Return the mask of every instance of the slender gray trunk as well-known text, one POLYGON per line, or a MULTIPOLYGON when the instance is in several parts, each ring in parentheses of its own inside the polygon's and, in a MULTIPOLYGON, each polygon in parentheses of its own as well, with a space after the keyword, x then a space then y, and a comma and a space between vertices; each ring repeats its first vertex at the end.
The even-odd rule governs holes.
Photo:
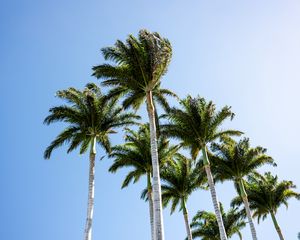
POLYGON ((192 235, 192 234, 189 222, 188 212, 185 201, 184 200, 183 198, 182 202, 183 200, 183 212, 185 223, 187 233, 188 239, 189 240, 193 240, 192 235))
POLYGON ((204 167, 207 175, 208 181, 209 186, 213 204, 214 209, 216 216, 220 234, 220 239, 223 240, 227 240, 227 236, 224 225, 223 221, 217 196, 214 183, 213 178, 210 167, 210 165, 205 147, 203 147, 202 150, 204 163, 204 167))
POLYGON ((147 110, 149 118, 150 131, 151 153, 152 162, 153 176, 152 186, 153 192, 153 204, 154 226, 154 240, 164 240, 164 235, 163 216, 162 211, 161 190, 160 173, 158 157, 157 139, 156 134, 155 111, 151 90, 147 94, 147 110))
POLYGON ((244 185, 241 179, 238 183, 239 185, 241 195, 244 205, 250 228, 252 237, 253 240, 257 240, 257 236, 253 221, 248 200, 247 194, 245 190, 244 185))
POLYGON ((85 230, 84 236, 84 240, 91 240, 92 238, 92 225, 94 206, 94 188, 95 178, 94 180, 95 172, 95 166, 96 146, 96 138, 93 138, 91 146, 90 156, 89 171, 89 176, 88 195, 88 203, 87 214, 85 230))
POLYGON ((277 232, 279 236, 280 240, 284 240, 283 233, 282 235, 281 229, 277 221, 274 213, 272 212, 270 212, 274 225, 277 232))
POLYGON ((148 191, 147 195, 148 193, 149 210, 150 218, 151 234, 151 239, 154 240, 154 230, 153 213, 153 203, 152 190, 151 177, 149 172, 147 175, 147 187, 148 191))

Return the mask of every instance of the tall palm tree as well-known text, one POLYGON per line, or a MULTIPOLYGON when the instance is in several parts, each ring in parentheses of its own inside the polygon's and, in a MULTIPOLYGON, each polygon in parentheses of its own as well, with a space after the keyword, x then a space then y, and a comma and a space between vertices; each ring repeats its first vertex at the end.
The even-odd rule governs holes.
MULTIPOLYGON (((194 217, 191 224, 191 228, 193 229, 192 233, 195 239, 199 237, 203 240, 220 240, 219 231, 216 216, 215 214, 210 212, 204 211, 199 211, 194 217)), ((242 235, 240 231, 246 225, 243 219, 243 213, 236 208, 232 208, 226 213, 223 208, 222 204, 220 204, 220 208, 224 222, 224 225, 229 239, 230 238, 237 233, 239 237, 242 240, 242 235)))
MULTIPOLYGON (((275 216, 276 213, 279 207, 283 204, 287 207, 288 205, 288 199, 293 198, 300 199, 300 194, 292 190, 296 187, 292 181, 284 181, 278 182, 278 176, 272 176, 270 172, 269 172, 260 177, 256 174, 248 177, 248 181, 245 186, 249 201, 250 209, 254 212, 253 217, 258 217, 258 223, 262 217, 263 221, 269 213, 270 214, 276 230, 281 240, 284 240, 283 234, 275 216)), ((232 200, 232 206, 237 206, 241 205, 243 201, 240 196, 238 196, 232 200)))
POLYGON ((214 179, 222 182, 228 180, 232 180, 238 188, 238 192, 242 198, 245 208, 253 240, 257 240, 257 236, 256 231, 254 226, 247 196, 244 186, 244 177, 245 177, 254 172, 258 168, 265 164, 274 164, 273 160, 270 156, 266 155, 266 149, 259 146, 254 148, 250 148, 250 143, 248 138, 244 138, 237 142, 230 138, 223 138, 221 143, 216 143, 212 144, 212 149, 215 155, 211 157, 211 161, 213 168, 214 175, 214 179))
POLYGON ((188 240, 192 240, 192 235, 190 227, 188 212, 186 204, 188 199, 192 192, 201 187, 202 187, 206 180, 200 169, 196 167, 192 159, 187 158, 181 154, 178 153, 174 158, 176 160, 162 172, 162 177, 164 184, 162 184, 162 196, 163 206, 166 207, 171 201, 171 215, 179 204, 179 209, 183 211, 184 220, 188 237, 188 240))
POLYGON ((104 58, 113 62, 115 64, 102 64, 93 68, 93 75, 103 79, 102 85, 112 87, 108 94, 108 97, 124 98, 123 104, 124 108, 132 107, 137 110, 145 101, 146 103, 150 126, 151 152, 153 172, 153 192, 155 240, 164 240, 164 234, 161 195, 161 189, 159 167, 157 144, 156 127, 156 111, 154 101, 159 102, 164 108, 168 108, 168 104, 164 96, 176 96, 169 90, 160 88, 162 76, 166 73, 172 54, 172 50, 170 42, 166 39, 161 37, 158 33, 151 33, 146 30, 141 30, 137 38, 131 35, 127 39, 125 43, 119 40, 115 44, 115 46, 103 48, 102 51, 104 58))
POLYGON ((168 116, 170 123, 162 126, 163 133, 170 137, 172 137, 181 141, 183 146, 190 148, 192 157, 196 159, 200 151, 202 151, 204 168, 206 172, 214 208, 217 218, 221 240, 226 240, 227 238, 218 202, 213 179, 210 167, 210 164, 207 153, 207 144, 213 142, 221 137, 228 136, 241 135, 241 131, 231 130, 219 130, 220 125, 228 118, 232 119, 234 115, 230 109, 230 107, 224 107, 217 113, 215 105, 211 102, 206 102, 204 98, 197 97, 196 98, 188 97, 180 101, 181 109, 175 108, 169 109, 168 116))
MULTIPOLYGON (((128 167, 133 169, 128 173, 123 182, 122 187, 123 188, 128 186, 130 182, 136 183, 140 178, 141 176, 146 175, 147 179, 147 190, 146 192, 149 203, 150 223, 151 227, 151 232, 152 240, 154 240, 153 212, 152 184, 152 163, 151 159, 150 138, 149 124, 142 124, 136 132, 126 128, 125 144, 113 147, 111 152, 110 157, 114 158, 114 162, 109 171, 114 173, 119 170, 128 167)), ((158 153, 160 168, 161 168, 165 165, 172 160, 173 155, 178 151, 179 146, 170 145, 169 141, 164 137, 162 136, 158 138, 158 153)))
POLYGON ((124 126, 134 124, 134 120, 139 118, 137 116, 131 113, 122 113, 122 108, 116 106, 116 100, 107 100, 105 96, 101 93, 100 88, 93 84, 87 84, 86 88, 82 91, 72 88, 66 90, 58 91, 57 96, 69 104, 54 107, 49 110, 50 114, 45 118, 44 123, 48 125, 57 122, 66 122, 68 125, 51 143, 44 152, 44 158, 49 159, 53 150, 65 144, 69 145, 67 152, 71 152, 80 146, 80 154, 85 153, 90 147, 89 164, 88 204, 84 240, 92 240, 92 226, 94 202, 94 184, 95 168, 96 146, 98 143, 106 152, 110 152, 110 144, 109 135, 116 132, 113 129, 124 126))

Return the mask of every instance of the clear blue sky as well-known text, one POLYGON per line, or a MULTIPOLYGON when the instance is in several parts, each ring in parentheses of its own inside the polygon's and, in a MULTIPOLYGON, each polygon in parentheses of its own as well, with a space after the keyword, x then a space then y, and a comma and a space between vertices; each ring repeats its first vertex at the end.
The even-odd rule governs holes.
MULTIPOLYGON (((81 88, 89 81, 96 81, 91 76, 91 66, 104 62, 99 51, 101 47, 112 45, 118 38, 124 40, 129 33, 137 34, 139 29, 144 28, 159 32, 172 42, 174 54, 169 71, 163 81, 164 87, 170 88, 182 97, 189 93, 193 95, 199 94, 215 101, 218 106, 231 105, 236 115, 234 121, 226 125, 245 131, 252 141, 252 145, 263 145, 279 164, 273 171, 281 178, 292 180, 300 186, 299 134, 300 70, 300 2, 295 0, 211 1, 198 0, 182 1, 176 0, 74 1, 1 0, 0 5, 0 20, 1 126, 1 171, 0 176, 1 202, 0 238, 11 240, 78 240, 82 239, 86 213, 88 170, 87 156, 80 156, 77 151, 67 156, 64 148, 56 151, 50 161, 43 160, 42 155, 44 149, 62 128, 60 124, 47 127, 41 124, 49 108, 60 103, 54 96, 56 91, 71 86, 81 88)), ((126 170, 114 175, 106 173, 111 161, 106 159, 97 163, 94 239, 150 239, 148 217, 148 205, 138 198, 145 185, 143 181, 124 190, 119 189, 126 170)), ((293 200, 287 212, 282 206, 277 216, 286 239, 295 239, 300 230, 299 221, 300 203, 293 200)), ((169 211, 164 210, 166 240, 179 240, 185 237, 184 221, 180 212, 170 216, 169 211)), ((208 191, 193 194, 188 204, 191 217, 199 209, 213 210, 208 191)), ((269 218, 257 227, 259 239, 279 239, 269 218)), ((235 194, 231 183, 217 186, 219 198, 228 209, 230 200, 235 194)), ((247 227, 243 232, 245 239, 251 239, 247 227)), ((115 144, 121 140, 114 138, 115 144)))

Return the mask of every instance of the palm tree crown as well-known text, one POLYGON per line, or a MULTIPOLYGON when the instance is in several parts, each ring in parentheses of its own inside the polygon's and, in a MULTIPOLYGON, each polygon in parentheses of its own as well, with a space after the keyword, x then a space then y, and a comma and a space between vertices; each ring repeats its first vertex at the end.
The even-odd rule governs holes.
MULTIPOLYGON (((126 129, 125 144, 114 146, 110 155, 110 157, 114 158, 114 162, 109 171, 113 173, 122 168, 127 167, 134 167, 128 174, 123 181, 122 188, 127 187, 131 181, 136 182, 140 179, 141 176, 149 174, 149 176, 152 176, 152 163, 151 159, 150 138, 149 124, 142 124, 136 132, 130 129, 126 129)), ((172 161, 173 156, 178 150, 179 146, 171 145, 165 137, 161 136, 158 140, 158 153, 161 169, 167 163, 172 161)))
POLYGON ((185 210, 185 205, 187 201, 189 196, 197 189, 202 187, 206 180, 202 170, 195 166, 194 161, 188 158, 183 155, 178 153, 174 158, 174 162, 162 171, 162 177, 164 184, 162 184, 162 195, 163 205, 166 206, 171 202, 171 213, 173 213, 179 204, 179 210, 185 210))
POLYGON ((67 128, 63 130, 47 148, 44 154, 45 159, 50 158, 52 151, 57 148, 66 143, 69 143, 68 153, 80 146, 80 153, 85 153, 94 138, 95 138, 97 143, 99 143, 108 153, 110 150, 109 134, 115 133, 114 129, 123 126, 133 124, 135 119, 139 119, 139 117, 131 113, 122 113, 122 108, 116 106, 116 100, 107 100, 101 92, 100 88, 94 84, 87 84, 85 90, 81 91, 74 88, 70 88, 66 90, 58 91, 57 96, 66 101, 70 105, 65 105, 54 107, 49 110, 50 114, 45 118, 44 123, 48 125, 52 123, 61 121, 70 124, 67 128))
MULTIPOLYGON (((277 232, 280 239, 284 240, 284 237, 275 215, 279 207, 283 204, 287 207, 288 203, 287 201, 291 198, 295 198, 300 199, 300 194, 292 190, 296 187, 295 186, 292 181, 284 181, 278 182, 278 176, 272 176, 270 172, 269 172, 259 177, 258 174, 252 175, 248 177, 248 181, 246 185, 250 208, 254 211, 253 217, 257 217, 259 223, 261 217, 264 221, 268 214, 270 214, 275 228, 277 232)), ((232 200, 232 206, 241 205, 242 201, 241 197, 237 197, 232 200)))
POLYGON ((232 180, 237 184, 246 176, 254 172, 258 168, 266 164, 272 164, 276 166, 273 159, 269 156, 265 154, 267 150, 259 146, 254 148, 250 148, 250 143, 248 138, 244 138, 237 142, 231 138, 223 138, 220 143, 213 143, 211 147, 215 155, 210 156, 212 166, 213 166, 214 179, 219 181, 232 180))
MULTIPOLYGON (((262 176, 254 175, 249 176, 248 180, 245 185, 250 205, 250 207, 254 212, 253 216, 258 218, 258 223, 262 217, 264 221, 268 214, 272 213, 276 214, 277 210, 282 204, 288 207, 288 199, 293 198, 300 199, 300 194, 292 190, 297 187, 290 181, 284 181, 278 182, 278 176, 272 176, 269 171, 262 176)), ((242 203, 240 197, 237 197, 232 200, 232 206, 241 205, 242 203)))
POLYGON ((232 119, 234 115, 229 106, 225 106, 218 113, 215 106, 212 102, 208 102, 203 98, 199 97, 193 98, 188 96, 180 102, 182 109, 175 108, 171 108, 167 115, 170 121, 170 124, 163 125, 164 133, 168 136, 175 138, 181 141, 183 146, 191 149, 191 154, 193 158, 196 158, 201 149, 206 148, 206 144, 215 141, 221 137, 228 136, 242 135, 242 132, 234 130, 220 130, 219 127, 228 118, 232 119))
POLYGON ((170 42, 166 39, 161 37, 158 33, 151 33, 146 30, 141 30, 138 35, 138 39, 131 35, 128 38, 125 43, 119 40, 115 44, 115 46, 103 48, 102 52, 105 59, 113 62, 117 65, 108 64, 104 64, 93 67, 93 74, 95 77, 105 79, 102 83, 105 86, 113 87, 108 94, 108 97, 125 97, 123 101, 123 105, 125 108, 132 107, 137 110, 145 100, 147 92, 151 92, 155 100, 163 106, 163 107, 168 108, 168 104, 164 96, 177 96, 169 90, 160 88, 160 80, 166 72, 172 56, 172 50, 170 42))
MULTIPOLYGON (((218 235, 219 231, 217 222, 215 214, 210 212, 204 211, 199 211, 194 217, 191 224, 191 228, 193 229, 192 233, 194 238, 198 238, 199 237, 203 240, 220 240, 220 237, 218 235)), ((223 208, 222 204, 220 204, 220 207, 224 224, 228 238, 230 238, 237 233, 242 240, 242 236, 240 230, 245 227, 246 224, 243 220, 243 213, 236 208, 232 208, 226 213, 223 208)))

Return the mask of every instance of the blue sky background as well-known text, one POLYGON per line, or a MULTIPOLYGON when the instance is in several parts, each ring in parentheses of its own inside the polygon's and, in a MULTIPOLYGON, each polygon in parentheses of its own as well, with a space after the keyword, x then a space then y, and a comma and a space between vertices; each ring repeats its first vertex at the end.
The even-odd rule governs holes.
MULTIPOLYGON (((231 105, 236 115, 234 121, 225 125, 243 131, 251 138, 252 144, 265 146, 279 165, 276 169, 266 168, 262 170, 271 170, 282 179, 292 180, 300 186, 299 138, 300 66, 300 2, 295 0, 212 1, 196 0, 185 1, 173 0, 83 1, 73 1, 1 0, 0 5, 0 15, 1 129, 1 158, 0 179, 1 199, 0 238, 12 240, 51 240, 82 239, 86 214, 88 169, 87 155, 80 156, 78 152, 67 155, 64 148, 57 150, 50 161, 43 160, 42 155, 45 148, 62 128, 62 123, 48 127, 41 124, 50 107, 62 103, 54 97, 55 91, 72 86, 82 89, 87 82, 96 80, 90 76, 92 66, 104 62, 99 51, 101 47, 112 45, 116 39, 125 40, 128 33, 136 34, 142 28, 157 31, 170 40, 173 46, 173 59, 168 73, 163 80, 163 86, 173 90, 182 97, 188 94, 203 96, 214 101, 218 106, 231 105)), ((123 191, 119 188, 127 170, 113 175, 106 172, 112 160, 97 161, 96 176, 96 194, 94 226, 94 239, 150 239, 148 205, 138 198, 145 184, 143 180, 123 191)), ((288 212, 283 206, 278 213, 278 221, 287 240, 296 239, 299 231, 299 201, 291 200, 288 212)), ((171 216, 167 208, 164 212, 166 240, 184 239, 186 235, 182 214, 177 212, 171 216)), ((191 217, 200 209, 212 210, 209 192, 198 192, 193 194, 188 204, 191 217)), ((279 239, 269 217, 257 227, 259 239, 279 239)), ((226 209, 235 193, 231 183, 217 185, 218 194, 226 209)), ((250 239, 249 229, 243 231, 244 239, 250 239)), ((122 141, 120 137, 114 137, 114 144, 122 141)), ((104 154, 99 149, 99 156, 104 154)))

